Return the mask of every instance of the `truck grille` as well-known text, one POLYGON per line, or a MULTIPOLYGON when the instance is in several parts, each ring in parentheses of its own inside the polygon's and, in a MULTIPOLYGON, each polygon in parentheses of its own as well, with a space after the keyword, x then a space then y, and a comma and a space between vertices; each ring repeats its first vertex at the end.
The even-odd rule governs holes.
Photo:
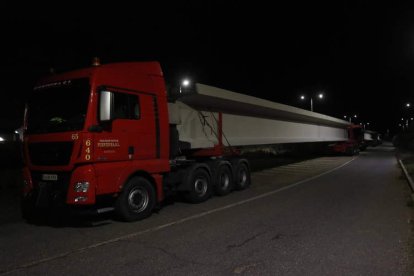
POLYGON ((30 159, 32 164, 36 165, 51 166, 57 166, 68 165, 70 161, 71 156, 73 147, 73 142, 43 142, 41 143, 32 143, 28 145, 30 159))

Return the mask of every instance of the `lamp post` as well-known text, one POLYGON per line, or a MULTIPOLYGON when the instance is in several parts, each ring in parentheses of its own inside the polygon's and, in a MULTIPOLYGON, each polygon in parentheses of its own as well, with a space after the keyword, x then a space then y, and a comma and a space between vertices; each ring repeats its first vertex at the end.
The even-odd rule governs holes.
POLYGON ((411 105, 408 101, 405 105, 407 111, 406 126, 408 130, 409 122, 409 116, 410 118, 409 113, 410 108, 411 110, 411 105))
MULTIPOLYGON (((319 99, 323 99, 324 98, 324 94, 322 93, 320 93, 315 96, 319 99)), ((313 112, 313 98, 311 95, 310 100, 311 111, 313 112)), ((302 100, 306 100, 306 96, 305 95, 301 95, 300 98, 302 100)))
POLYGON ((182 88, 184 88, 189 87, 191 83, 189 79, 185 78, 186 79, 183 79, 181 83, 179 88, 179 92, 182 93, 182 88))
POLYGON ((409 119, 407 118, 405 118, 407 119, 401 118, 402 124, 406 126, 408 128, 409 123, 409 119))
POLYGON ((365 123, 361 122, 360 124, 363 128, 364 130, 368 128, 370 124, 369 122, 365 123))
POLYGON ((344 115, 344 119, 350 118, 349 119, 350 124, 352 122, 351 119, 354 118, 356 119, 357 117, 357 115, 349 116, 344 115))

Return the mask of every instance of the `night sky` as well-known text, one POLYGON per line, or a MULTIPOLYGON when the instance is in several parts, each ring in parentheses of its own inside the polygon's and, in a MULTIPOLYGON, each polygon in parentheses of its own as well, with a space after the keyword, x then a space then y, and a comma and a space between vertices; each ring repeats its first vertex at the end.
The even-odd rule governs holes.
POLYGON ((398 131, 398 123, 404 115, 414 117, 414 6, 403 2, 383 4, 365 1, 295 2, 284 4, 266 2, 216 1, 174 1, 169 4, 159 2, 150 5, 110 6, 106 7, 66 6, 25 6, 24 10, 1 3, 2 16, 0 27, 1 42, 0 52, 1 58, 0 67, 1 73, 0 128, 16 128, 21 125, 24 103, 36 79, 47 74, 52 67, 56 73, 89 66, 93 57, 98 56, 102 63, 156 60, 160 62, 168 83, 177 82, 185 76, 198 82, 298 107, 309 109, 311 104, 299 101, 300 94, 312 95, 322 90, 327 97, 322 101, 314 101, 314 111, 340 118, 345 115, 358 114, 358 122, 369 122, 373 129, 384 132, 388 129, 392 132, 398 131), (406 102, 412 102, 412 111, 403 108, 406 102))

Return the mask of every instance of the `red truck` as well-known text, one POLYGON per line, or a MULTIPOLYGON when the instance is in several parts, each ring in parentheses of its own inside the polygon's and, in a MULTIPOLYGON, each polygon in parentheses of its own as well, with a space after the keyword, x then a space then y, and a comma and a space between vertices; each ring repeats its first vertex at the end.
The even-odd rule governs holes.
POLYGON ((347 128, 348 138, 346 141, 343 141, 335 143, 330 145, 330 151, 335 154, 344 154, 353 156, 354 155, 359 154, 360 151, 365 149, 366 148, 363 137, 363 130, 361 126, 360 125, 352 124, 347 128))
MULTIPOLYGON (((34 209, 54 209, 60 206, 71 206, 80 209, 95 209, 98 213, 114 209, 119 217, 126 221, 138 220, 149 216, 167 194, 181 192, 188 201, 195 203, 206 201, 212 194, 225 195, 234 190, 243 190, 251 184, 249 162, 239 155, 238 145, 246 145, 280 143, 289 141, 289 135, 298 142, 332 141, 343 141, 349 139, 343 135, 348 123, 337 119, 260 99, 202 85, 198 86, 206 91, 203 95, 188 95, 182 102, 169 99, 160 65, 156 62, 129 62, 103 65, 50 76, 38 82, 27 104, 24 126, 24 166, 23 214, 28 217, 34 209), (246 109, 252 117, 242 116, 246 109), (227 132, 223 133, 223 122, 226 122, 227 132), (286 121, 278 121, 273 118, 286 118, 286 121), (230 114, 224 114, 221 110, 228 110, 230 114), (328 137, 320 136, 326 132, 328 137)), ((182 96, 187 88, 175 89, 177 97, 182 96)))
POLYGON ((127 221, 138 220, 149 216, 156 205, 164 199, 165 193, 177 190, 183 191, 186 198, 192 202, 203 202, 214 192, 219 195, 225 195, 233 189, 243 189, 250 185, 250 174, 248 161, 232 154, 226 159, 221 140, 211 149, 197 149, 185 148, 186 144, 179 141, 177 131, 169 122, 167 95, 162 72, 158 62, 139 62, 103 65, 47 77, 39 82, 34 89, 33 95, 28 102, 25 114, 24 157, 25 155, 23 213, 29 217, 33 208, 53 208, 63 204, 74 206, 94 206, 99 211, 105 211, 107 206, 113 206, 120 218, 127 221), (186 151, 184 155, 194 157, 190 159, 170 158, 179 151, 186 151), (223 157, 214 159, 206 158, 210 156, 223 157))

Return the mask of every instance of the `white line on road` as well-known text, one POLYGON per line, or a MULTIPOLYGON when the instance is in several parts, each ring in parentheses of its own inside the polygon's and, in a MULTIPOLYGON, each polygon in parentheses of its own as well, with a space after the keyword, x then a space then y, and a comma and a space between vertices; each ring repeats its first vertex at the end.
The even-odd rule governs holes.
POLYGON ((292 188, 325 175, 328 174, 345 166, 356 159, 358 157, 354 157, 354 158, 347 162, 337 167, 330 170, 309 178, 300 181, 273 191, 268 192, 251 198, 239 201, 231 204, 207 211, 178 220, 165 224, 151 228, 126 235, 94 244, 81 248, 71 251, 66 252, 49 257, 24 264, 9 270, 0 270, 0 275, 6 275, 15 272, 44 263, 69 256, 77 253, 81 253, 88 250, 109 244, 129 239, 148 233, 157 231, 165 228, 184 223, 185 222, 196 219, 218 212, 251 202, 260 199, 270 196, 275 194, 292 188))

